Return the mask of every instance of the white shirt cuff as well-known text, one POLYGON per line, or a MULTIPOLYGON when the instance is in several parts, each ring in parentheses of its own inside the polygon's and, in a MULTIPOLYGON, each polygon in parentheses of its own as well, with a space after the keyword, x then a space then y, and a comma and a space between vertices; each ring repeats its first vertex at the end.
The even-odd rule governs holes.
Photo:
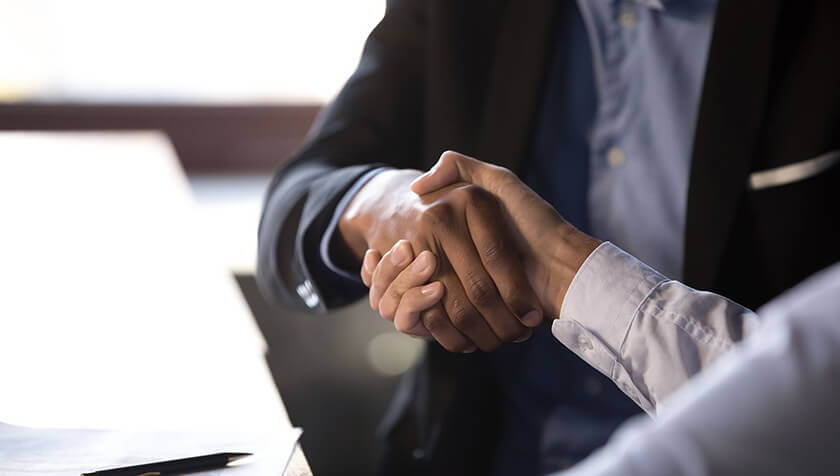
POLYGON ((604 242, 590 254, 578 271, 565 295, 560 317, 552 323, 552 334, 562 343, 591 365, 611 379, 633 400, 648 413, 655 413, 654 406, 645 393, 636 386, 622 362, 621 352, 638 307, 656 287, 667 279, 662 275, 609 242, 604 242))

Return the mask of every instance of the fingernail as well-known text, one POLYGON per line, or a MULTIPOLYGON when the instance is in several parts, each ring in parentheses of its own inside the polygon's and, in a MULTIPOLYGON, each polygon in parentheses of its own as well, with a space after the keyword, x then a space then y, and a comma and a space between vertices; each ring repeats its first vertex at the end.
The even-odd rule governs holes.
POLYGON ((426 285, 421 288, 421 294, 428 296, 434 294, 438 289, 440 285, 440 283, 438 282, 434 282, 426 285))
POLYGON ((530 332, 527 333, 527 334, 520 338, 516 340, 514 340, 514 343, 521 343, 526 341, 531 337, 532 333, 530 332))
POLYGON ((417 274, 421 274, 425 272, 429 268, 430 262, 430 253, 425 251, 421 253, 421 254, 415 262, 412 267, 413 272, 417 274))
POLYGON ((538 325, 542 322, 542 314, 536 310, 532 310, 526 314, 523 318, 523 322, 530 327, 534 327, 538 325))
POLYGON ((463 351, 463 353, 467 354, 475 352, 478 349, 474 346, 472 346, 463 351))
POLYGON ((407 255, 404 244, 401 243, 392 251, 391 258, 393 264, 399 266, 403 264, 407 258, 407 255))
POLYGON ((364 261, 364 267, 366 271, 372 275, 375 270, 376 263, 375 265, 374 260, 372 257, 373 253, 368 252, 370 253, 366 253, 364 261))

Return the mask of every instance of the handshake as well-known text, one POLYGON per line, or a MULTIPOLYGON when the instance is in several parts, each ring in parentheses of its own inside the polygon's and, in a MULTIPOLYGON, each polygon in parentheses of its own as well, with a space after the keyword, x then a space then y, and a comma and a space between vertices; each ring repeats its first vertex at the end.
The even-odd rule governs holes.
POLYGON ((378 174, 359 190, 340 219, 338 228, 350 253, 356 261, 362 260, 361 278, 369 288, 370 305, 401 332, 418 337, 435 339, 446 349, 455 352, 491 351, 505 342, 521 342, 529 338, 533 328, 540 325, 546 317, 558 317, 566 291, 580 266, 600 242, 576 229, 562 218, 559 213, 508 170, 450 151, 444 153, 437 164, 425 174, 412 170, 390 170, 378 174))

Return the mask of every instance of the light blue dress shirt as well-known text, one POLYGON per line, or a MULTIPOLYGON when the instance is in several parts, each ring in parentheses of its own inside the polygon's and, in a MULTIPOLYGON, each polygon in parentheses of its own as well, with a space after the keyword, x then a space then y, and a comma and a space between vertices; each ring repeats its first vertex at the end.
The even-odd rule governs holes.
MULTIPOLYGON (((663 2, 632 0, 560 0, 553 60, 549 65, 541 112, 537 122, 534 141, 522 178, 570 221, 596 237, 612 241, 673 279, 681 277, 686 202, 693 136, 716 5, 714 0, 674 0, 663 2)), ((526 344, 506 346, 490 355, 502 390, 503 432, 493 474, 524 474, 545 473, 567 466, 602 444, 618 423, 646 403, 633 392, 611 385, 626 383, 597 365, 588 366, 560 347, 548 329, 538 328, 526 344), (541 449, 536 471, 524 463, 535 446, 541 449), (602 371, 610 380, 602 378, 593 368, 602 371)), ((585 296, 589 290, 604 297, 615 290, 602 288, 602 278, 588 272, 575 285, 585 296)), ((564 338, 565 346, 577 352, 579 342, 564 338)))
MULTIPOLYGON (((560 0, 555 56, 550 62, 541 112, 530 157, 525 158, 525 181, 573 222, 598 238, 612 241, 672 279, 681 278, 685 213, 692 142, 716 4, 716 0, 560 0)), ((633 403, 624 404, 621 392, 606 387, 611 383, 563 348, 547 328, 539 328, 527 343, 505 346, 491 356, 503 391, 503 436, 494 466, 495 474, 529 474, 551 472, 573 462, 604 442, 612 429, 632 411, 633 403), (561 381, 556 376, 560 369, 568 376, 561 381), (540 435, 551 427, 552 436, 540 435)), ((356 279, 331 263, 328 245, 344 207, 360 187, 377 172, 372 172, 358 181, 344 197, 322 241, 320 259, 336 275, 356 279)), ((585 279, 576 286, 587 288, 585 279)))
POLYGON ((598 106, 590 137, 589 176, 588 196, 590 233, 599 238, 611 241, 667 276, 677 280, 682 277, 684 231, 691 152, 696 120, 716 5, 716 0, 577 0, 586 27, 594 64, 598 106))

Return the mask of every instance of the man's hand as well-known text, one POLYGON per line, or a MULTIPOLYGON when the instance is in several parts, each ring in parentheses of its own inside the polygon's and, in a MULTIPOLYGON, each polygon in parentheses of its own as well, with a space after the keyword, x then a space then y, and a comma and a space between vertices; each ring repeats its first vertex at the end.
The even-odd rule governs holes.
POLYGON ((550 316, 559 317, 565 294, 575 274, 587 257, 601 242, 581 232, 563 219, 557 211, 506 169, 479 161, 454 152, 449 151, 444 153, 438 163, 431 170, 414 181, 410 188, 419 195, 428 194, 454 183, 468 182, 481 187, 500 199, 506 215, 514 225, 518 244, 523 253, 523 263, 529 280, 539 296, 543 307, 550 316))
POLYGON ((436 305, 444 295, 443 285, 438 281, 427 283, 437 266, 435 256, 428 250, 423 251, 411 263, 403 262, 404 266, 395 265, 393 256, 398 253, 412 253, 410 245, 406 240, 400 240, 384 257, 376 250, 367 250, 360 273, 362 280, 370 289, 370 307, 379 312, 382 317, 393 322, 396 329, 401 332, 415 337, 432 338, 420 319, 420 313, 436 305), (390 283, 384 282, 391 279, 390 283))
MULTIPOLYGON (((428 277, 442 284, 443 297, 441 302, 420 313, 420 321, 432 336, 450 351, 468 352, 479 348, 488 352, 503 343, 520 340, 530 334, 529 328, 541 324, 543 314, 539 299, 529 285, 509 224, 499 218, 504 215, 497 199, 482 188, 471 184, 451 183, 421 197, 409 190, 409 185, 420 173, 416 171, 384 171, 369 181, 356 195, 339 221, 339 231, 355 261, 359 262, 367 249, 389 254, 386 267, 372 277, 372 301, 381 301, 380 296, 401 291, 390 286, 400 272, 413 258, 413 250, 428 250, 436 256, 434 272, 428 277), (389 251, 394 244, 404 238, 411 249, 389 251)), ((378 310, 394 318, 398 309, 383 308, 377 303, 378 310)))

